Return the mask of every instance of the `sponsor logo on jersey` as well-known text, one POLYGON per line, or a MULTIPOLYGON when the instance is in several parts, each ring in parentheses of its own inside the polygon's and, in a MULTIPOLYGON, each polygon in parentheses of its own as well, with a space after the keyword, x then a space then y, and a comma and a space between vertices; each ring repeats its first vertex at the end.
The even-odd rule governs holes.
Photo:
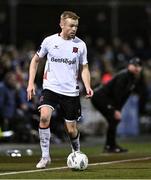
POLYGON ((76 63, 76 59, 70 60, 66 58, 56 58, 52 57, 51 60, 53 62, 63 63, 71 65, 71 64, 75 64, 76 63))

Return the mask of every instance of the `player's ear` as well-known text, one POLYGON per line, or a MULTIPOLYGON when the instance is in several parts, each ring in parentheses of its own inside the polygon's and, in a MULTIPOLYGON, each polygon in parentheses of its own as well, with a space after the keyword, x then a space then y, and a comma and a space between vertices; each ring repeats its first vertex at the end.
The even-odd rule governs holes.
POLYGON ((60 25, 61 29, 62 29, 64 25, 64 21, 62 20, 60 20, 60 25))

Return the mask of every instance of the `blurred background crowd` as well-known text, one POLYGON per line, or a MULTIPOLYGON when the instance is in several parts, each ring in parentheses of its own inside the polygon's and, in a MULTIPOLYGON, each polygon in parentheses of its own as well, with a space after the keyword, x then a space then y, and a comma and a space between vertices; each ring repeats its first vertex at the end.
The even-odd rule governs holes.
MULTIPOLYGON (((0 0, 0 141, 29 142, 38 142, 38 129, 39 113, 37 110, 41 88, 43 68, 46 60, 41 61, 36 79, 37 92, 32 101, 28 102, 26 96, 29 63, 33 55, 36 51, 42 40, 46 36, 60 31, 58 24, 60 15, 65 10, 70 10, 75 11, 81 18, 78 33, 77 35, 86 42, 88 50, 88 58, 91 75, 92 86, 94 89, 97 85, 107 83, 117 71, 127 66, 128 61, 133 57, 137 56, 141 58, 143 63, 143 70, 142 77, 139 83, 138 91, 130 97, 123 110, 122 122, 118 130, 119 136, 133 136, 151 133, 151 3, 148 1, 140 1, 110 0, 106 1, 94 0, 82 0, 78 2, 75 0, 70 1, 64 0, 52 1, 54 0, 0 0), (13 131, 11 138, 3 137, 4 131, 13 131)), ((90 101, 84 98, 84 90, 81 82, 81 99, 83 115, 79 124, 83 137, 86 135, 103 135, 106 128, 106 124, 103 117, 93 107, 90 101)), ((63 128, 63 122, 61 114, 59 108, 54 112, 52 120, 52 131, 54 135, 54 141, 59 142, 64 141, 65 135, 63 128)))

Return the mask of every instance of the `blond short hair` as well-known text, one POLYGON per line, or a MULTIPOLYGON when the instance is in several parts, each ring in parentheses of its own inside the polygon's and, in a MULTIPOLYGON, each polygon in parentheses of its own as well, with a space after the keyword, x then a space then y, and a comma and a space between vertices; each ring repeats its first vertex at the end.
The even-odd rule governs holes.
POLYGON ((71 11, 65 11, 61 14, 60 19, 62 20, 66 20, 64 19, 70 18, 76 20, 78 20, 80 17, 75 13, 71 11))

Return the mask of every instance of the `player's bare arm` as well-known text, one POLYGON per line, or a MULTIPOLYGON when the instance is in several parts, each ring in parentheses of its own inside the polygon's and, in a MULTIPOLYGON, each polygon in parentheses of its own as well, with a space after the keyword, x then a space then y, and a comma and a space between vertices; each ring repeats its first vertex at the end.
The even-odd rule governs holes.
POLYGON ((36 54, 35 54, 31 61, 29 69, 29 78, 27 90, 27 99, 30 100, 32 99, 33 95, 35 95, 35 83, 34 85, 35 77, 36 75, 39 62, 39 56, 36 54))
POLYGON ((90 74, 88 66, 88 64, 86 64, 82 66, 81 72, 81 76, 86 90, 86 98, 89 98, 93 96, 93 90, 91 89, 90 80, 90 74))

